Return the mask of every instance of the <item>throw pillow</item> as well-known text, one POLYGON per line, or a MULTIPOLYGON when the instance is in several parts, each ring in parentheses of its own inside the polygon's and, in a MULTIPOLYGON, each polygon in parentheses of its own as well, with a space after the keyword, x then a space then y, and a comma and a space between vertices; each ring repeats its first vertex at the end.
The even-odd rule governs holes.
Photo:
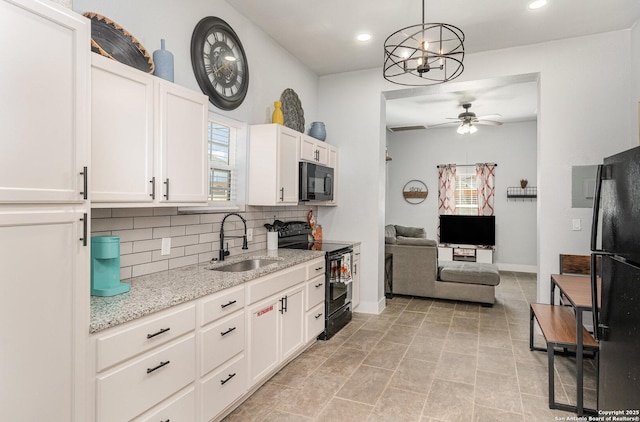
POLYGON ((407 227, 396 225, 395 227, 397 236, 402 236, 416 238, 426 238, 426 232, 424 228, 414 227, 407 227))

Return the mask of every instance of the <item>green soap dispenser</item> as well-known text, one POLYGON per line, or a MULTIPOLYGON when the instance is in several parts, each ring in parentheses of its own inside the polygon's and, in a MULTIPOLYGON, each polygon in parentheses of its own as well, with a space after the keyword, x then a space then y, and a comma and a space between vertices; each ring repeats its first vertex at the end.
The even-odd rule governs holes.
POLYGON ((96 296, 113 296, 130 291, 130 284, 120 282, 120 236, 95 236, 91 238, 91 295, 96 296))

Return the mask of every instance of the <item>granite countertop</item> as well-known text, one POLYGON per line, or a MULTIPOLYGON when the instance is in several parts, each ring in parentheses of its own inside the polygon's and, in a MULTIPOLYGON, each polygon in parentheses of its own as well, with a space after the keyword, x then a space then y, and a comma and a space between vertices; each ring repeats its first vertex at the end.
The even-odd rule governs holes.
POLYGON ((133 278, 128 280, 131 286, 129 292, 109 297, 91 296, 90 333, 95 333, 167 308, 193 300, 252 280, 263 276, 310 260, 324 256, 324 252, 318 251, 283 249, 271 251, 264 249, 226 258, 222 263, 193 265, 133 278), (278 263, 269 265, 253 270, 241 272, 232 272, 212 271, 213 268, 244 260, 251 258, 259 258, 278 259, 278 263))

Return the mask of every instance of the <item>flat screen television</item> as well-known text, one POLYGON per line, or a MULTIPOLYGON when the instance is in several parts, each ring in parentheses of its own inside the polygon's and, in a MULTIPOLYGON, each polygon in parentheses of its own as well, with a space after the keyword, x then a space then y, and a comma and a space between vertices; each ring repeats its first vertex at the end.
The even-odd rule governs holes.
POLYGON ((495 246, 495 216, 454 215, 440 215, 440 243, 447 244, 473 245, 484 246, 495 246))

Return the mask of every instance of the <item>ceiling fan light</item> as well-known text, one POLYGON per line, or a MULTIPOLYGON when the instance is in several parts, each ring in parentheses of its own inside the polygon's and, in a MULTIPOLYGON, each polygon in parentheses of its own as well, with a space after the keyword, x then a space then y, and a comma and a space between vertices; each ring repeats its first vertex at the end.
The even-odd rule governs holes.
POLYGON ((543 7, 546 6, 547 2, 547 0, 533 0, 529 2, 528 8, 532 10, 538 9, 543 7))
POLYGON ((463 135, 461 134, 465 134, 465 126, 466 125, 462 124, 458 127, 457 132, 457 133, 463 135))
POLYGON ((474 126, 471 124, 469 124, 469 133, 472 134, 476 133, 478 129, 474 126))

